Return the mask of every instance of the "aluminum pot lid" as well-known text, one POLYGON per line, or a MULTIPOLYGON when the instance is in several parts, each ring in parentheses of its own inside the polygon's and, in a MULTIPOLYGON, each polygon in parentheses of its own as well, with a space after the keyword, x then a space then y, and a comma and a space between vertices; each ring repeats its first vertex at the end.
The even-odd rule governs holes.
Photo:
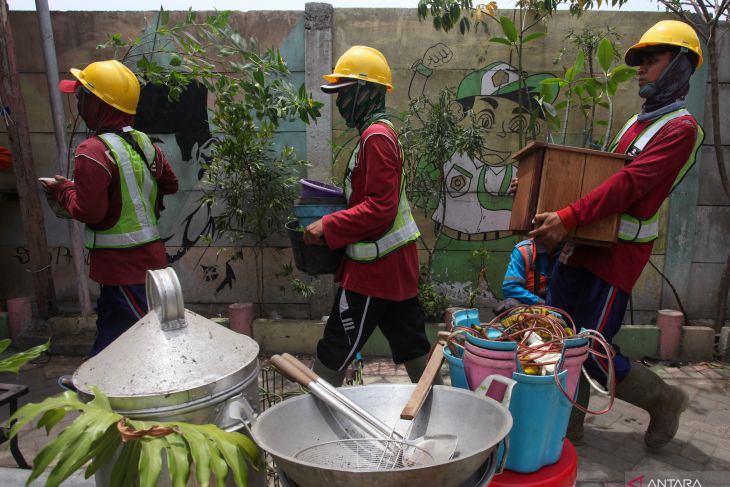
POLYGON ((85 393, 91 393, 91 387, 95 386, 111 397, 129 397, 167 395, 199 388, 222 381, 230 377, 258 359, 259 347, 254 340, 247 336, 232 331, 204 317, 185 309, 178 279, 172 267, 147 273, 146 285, 149 313, 98 354, 85 362, 74 372, 73 381, 75 386, 85 393))

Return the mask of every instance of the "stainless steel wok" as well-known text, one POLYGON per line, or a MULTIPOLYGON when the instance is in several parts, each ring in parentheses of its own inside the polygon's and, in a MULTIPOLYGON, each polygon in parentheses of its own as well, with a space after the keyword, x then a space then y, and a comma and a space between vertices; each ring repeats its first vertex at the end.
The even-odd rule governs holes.
MULTIPOLYGON (((457 450, 451 460, 423 466, 390 470, 357 471, 331 468, 299 460, 294 456, 302 449, 325 442, 360 436, 358 430, 315 398, 308 395, 289 399, 265 411, 253 422, 252 435, 257 444, 273 456, 288 478, 301 487, 337 486, 348 487, 395 486, 399 487, 433 485, 445 487, 458 487, 483 467, 499 444, 508 434, 512 425, 512 418, 506 406, 467 390, 436 385, 414 423, 410 435, 415 437, 448 433, 458 436, 457 450)), ((387 424, 401 428, 399 415, 416 385, 386 384, 341 388, 342 393, 387 424)))

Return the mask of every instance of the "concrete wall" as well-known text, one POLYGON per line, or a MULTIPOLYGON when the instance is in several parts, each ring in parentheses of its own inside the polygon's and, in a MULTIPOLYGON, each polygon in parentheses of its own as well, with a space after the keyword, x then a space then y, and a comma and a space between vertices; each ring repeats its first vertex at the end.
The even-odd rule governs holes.
MULTIPOLYGON (((332 9, 325 4, 308 4, 306 12, 253 12, 233 14, 234 23, 241 35, 257 37, 261 46, 279 46, 291 69, 295 85, 305 82, 308 90, 327 103, 325 115, 316 125, 286 124, 279 135, 279 143, 288 143, 313 164, 308 173, 318 179, 342 179, 342 156, 332 165, 331 141, 340 143, 350 137, 330 99, 317 93, 320 77, 349 46, 361 43, 381 49, 392 67, 395 87, 387 102, 394 113, 405 110, 413 97, 436 94, 444 85, 456 88, 470 75, 494 81, 481 84, 483 90, 502 86, 505 64, 517 64, 504 46, 487 42, 489 35, 441 33, 418 21, 414 9, 332 9), (486 73, 471 74, 488 67, 486 73)), ((476 280, 479 264, 471 253, 480 247, 490 250, 487 263, 490 288, 498 293, 510 250, 519 237, 504 235, 509 212, 480 202, 480 192, 496 191, 511 169, 508 156, 516 147, 513 135, 501 130, 501 121, 485 131, 491 155, 480 161, 461 161, 460 169, 466 168, 475 190, 448 197, 461 205, 457 218, 443 221, 448 230, 437 243, 433 236, 433 208, 421 207, 416 213, 429 246, 438 245, 433 272, 455 304, 463 301, 476 280)), ((719 244, 730 223, 725 198, 719 186, 714 158, 709 147, 703 148, 700 164, 668 203, 663 219, 663 232, 651 260, 671 278, 692 318, 712 317, 715 290, 727 250, 719 244)), ((186 159, 173 133, 158 136, 181 181, 181 193, 167 200, 161 228, 168 239, 168 253, 182 280, 187 305, 208 313, 222 312, 225 303, 254 300, 254 269, 246 247, 243 260, 229 261, 229 253, 217 254, 198 238, 207 231, 208 217, 197 209, 199 166, 207 141, 199 141, 186 159)), ((54 142, 37 26, 34 12, 11 12, 11 16, 27 107, 30 117, 36 171, 40 175, 53 174, 54 142)), ((530 45, 523 67, 530 76, 542 73, 562 74, 576 54, 569 50, 558 64, 553 63, 568 33, 589 26, 596 28, 615 27, 623 50, 648 27, 666 15, 653 13, 621 12, 588 13, 577 19, 561 11, 544 26, 549 35, 530 45)), ((93 49, 111 33, 119 32, 128 38, 140 34, 156 13, 72 12, 52 14, 60 70, 112 56, 93 49)), ((327 313, 332 291, 332 277, 312 278, 301 276, 319 289, 315 299, 302 299, 276 273, 292 258, 284 236, 272 236, 266 264, 265 317, 274 311, 281 316, 296 318, 318 317, 327 313)), ((0 173, 0 217, 4 223, 0 238, 0 272, 8 277, 0 282, 0 299, 31 293, 13 173, 0 173)), ((47 212, 46 222, 58 295, 65 308, 75 308, 75 287, 65 226, 47 212)), ((634 293, 634 322, 650 322, 657 308, 673 305, 673 298, 656 271, 647 267, 634 293)), ((641 105, 632 83, 617 94, 613 132, 641 105)), ((704 77, 696 87, 689 108, 699 116, 705 107, 704 77)), ((722 92, 730 91, 730 62, 723 57, 722 92)), ((504 97, 494 96, 503 111, 517 105, 504 97)), ((488 306, 496 296, 485 290, 478 303, 488 306)), ((444 160, 444 174, 453 174, 457 162, 444 160)), ((6 135, 0 132, 0 143, 6 143, 6 135)), ((724 52, 730 47, 726 35, 724 52)), ((492 35, 500 33, 496 23, 492 35)))

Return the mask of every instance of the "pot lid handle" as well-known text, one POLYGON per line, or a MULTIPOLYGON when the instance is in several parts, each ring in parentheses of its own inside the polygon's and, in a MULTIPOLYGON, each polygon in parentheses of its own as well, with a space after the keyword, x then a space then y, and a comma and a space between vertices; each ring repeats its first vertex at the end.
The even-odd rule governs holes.
POLYGON ((183 297, 179 280, 173 268, 168 266, 167 268, 158 270, 148 270, 146 276, 146 292, 149 311, 153 310, 157 313, 163 331, 168 331, 183 328, 187 326, 184 316, 185 312, 183 297))

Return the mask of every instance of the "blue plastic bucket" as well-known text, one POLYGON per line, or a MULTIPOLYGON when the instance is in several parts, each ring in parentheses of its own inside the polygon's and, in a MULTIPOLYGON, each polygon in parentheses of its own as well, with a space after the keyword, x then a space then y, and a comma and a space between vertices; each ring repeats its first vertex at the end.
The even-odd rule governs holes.
POLYGON ((459 347, 457 349, 458 356, 454 356, 448 347, 444 347, 444 356, 448 365, 451 381, 451 386, 469 390, 469 387, 464 369, 463 360, 464 349, 459 347))
MULTIPOLYGON (((531 473, 556 462, 560 459, 572 405, 565 397, 557 386, 553 375, 543 376, 536 376, 518 373, 514 373, 512 378, 517 382, 513 390, 509 409, 514 421, 510 436, 510 447, 505 466, 507 470, 523 473, 531 473)), ((558 376, 562 386, 566 387, 568 371, 563 371, 558 376)))
POLYGON ((326 215, 346 208, 346 201, 343 196, 326 196, 324 197, 301 197, 295 202, 294 209, 294 213, 301 225, 305 227, 311 223, 321 218, 326 215))

